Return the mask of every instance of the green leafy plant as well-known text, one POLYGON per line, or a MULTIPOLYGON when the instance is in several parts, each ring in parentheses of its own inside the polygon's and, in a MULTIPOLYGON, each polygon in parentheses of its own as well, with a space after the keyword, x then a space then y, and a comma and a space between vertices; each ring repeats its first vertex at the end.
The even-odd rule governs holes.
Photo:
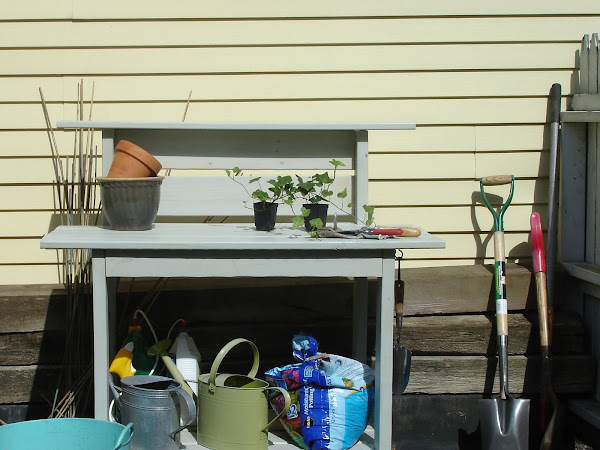
POLYGON ((262 177, 256 177, 249 180, 248 185, 256 183, 258 188, 251 192, 237 177, 243 172, 239 167, 235 167, 231 170, 227 169, 225 171, 229 178, 241 186, 250 197, 257 202, 270 203, 274 203, 280 201, 289 205, 293 204, 296 192, 296 188, 291 176, 277 176, 277 178, 266 180, 270 186, 265 190, 261 183, 262 177))
MULTIPOLYGON (((331 177, 329 172, 317 173, 307 178, 296 175, 296 183, 290 175, 279 176, 265 181, 269 186, 266 190, 261 183, 262 177, 256 177, 248 180, 248 187, 237 178, 242 174, 242 170, 238 167, 225 171, 228 177, 242 187, 248 195, 256 202, 270 203, 281 202, 291 206, 293 215, 292 220, 293 228, 296 229, 304 225, 306 217, 310 215, 310 209, 302 206, 298 215, 294 210, 294 200, 301 200, 306 204, 316 204, 323 203, 330 204, 343 214, 354 217, 357 221, 369 226, 374 223, 372 215, 374 211, 374 207, 367 205, 361 206, 366 215, 365 221, 360 219, 349 212, 345 208, 354 208, 353 203, 349 202, 344 206, 343 200, 347 197, 348 193, 346 188, 336 194, 337 198, 342 200, 341 207, 331 201, 333 194, 332 185, 336 178, 338 168, 346 165, 341 161, 333 159, 329 162, 333 165, 333 171, 331 177), (259 188, 252 190, 249 186, 256 183, 259 188)), ((309 233, 316 238, 316 230, 325 226, 320 218, 314 218, 309 221, 310 228, 309 233)))

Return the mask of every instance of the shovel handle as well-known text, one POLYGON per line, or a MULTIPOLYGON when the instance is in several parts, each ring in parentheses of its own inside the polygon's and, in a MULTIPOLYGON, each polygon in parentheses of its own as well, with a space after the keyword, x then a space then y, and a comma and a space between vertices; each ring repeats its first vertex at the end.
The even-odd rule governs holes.
POLYGON ((506 184, 510 184, 512 180, 512 175, 497 175, 493 176, 489 176, 481 178, 481 183, 486 186, 502 185, 506 184))
POLYGON ((561 85, 557 83, 554 83, 551 88, 549 98, 550 96, 550 106, 551 116, 550 121, 553 123, 559 123, 560 121, 561 85))
POLYGON ((540 344, 542 348, 543 357, 547 356, 543 354, 549 351, 549 340, 548 317, 546 271, 545 261, 544 244, 540 218, 538 212, 533 212, 530 218, 531 228, 532 250, 536 282, 537 298, 538 316, 540 336, 540 344))

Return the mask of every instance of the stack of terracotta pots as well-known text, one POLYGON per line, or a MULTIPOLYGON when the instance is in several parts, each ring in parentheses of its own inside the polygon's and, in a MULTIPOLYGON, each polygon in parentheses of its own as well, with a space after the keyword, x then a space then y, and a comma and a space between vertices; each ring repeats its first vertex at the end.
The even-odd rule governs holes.
POLYGON ((150 230, 157 214, 160 200, 160 187, 164 178, 158 174, 162 167, 159 161, 144 149, 131 142, 124 140, 120 140, 115 148, 114 158, 107 176, 97 178, 100 185, 105 224, 108 228, 116 230, 150 230))

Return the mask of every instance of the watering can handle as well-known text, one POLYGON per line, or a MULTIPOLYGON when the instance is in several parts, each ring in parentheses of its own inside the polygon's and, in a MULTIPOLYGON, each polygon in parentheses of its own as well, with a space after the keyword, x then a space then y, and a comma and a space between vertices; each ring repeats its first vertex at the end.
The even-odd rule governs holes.
POLYGON ((196 417, 196 406, 194 402, 193 398, 187 391, 180 387, 176 392, 180 399, 181 404, 181 399, 185 400, 188 410, 188 419, 187 423, 181 426, 176 430, 170 433, 170 437, 174 440, 176 435, 184 429, 191 425, 195 421, 196 417))
POLYGON ((108 383, 111 391, 114 397, 114 399, 120 409, 122 410, 122 405, 120 397, 120 395, 117 391, 116 387, 113 380, 113 375, 109 371, 108 378, 108 383))
POLYGON ((133 429, 134 424, 133 423, 129 423, 122 431, 119 436, 117 440, 113 449, 113 450, 117 450, 123 447, 128 445, 132 437, 133 433, 132 429, 133 429), (124 438, 128 435, 129 435, 127 441, 123 442, 124 438))
POLYGON ((270 422, 267 425, 261 432, 267 432, 271 425, 285 414, 287 413, 291 405, 291 399, 289 395, 288 391, 283 388, 279 387, 268 387, 264 390, 276 390, 280 391, 283 395, 285 400, 285 406, 283 410, 270 422))
POLYGON ((252 347, 253 353, 253 365, 247 376, 251 378, 255 377, 258 371, 259 363, 259 354, 258 349, 254 343, 244 338, 236 338, 224 346, 217 355, 211 367, 209 381, 209 391, 214 394, 216 387, 216 376, 220 365, 223 359, 232 348, 241 343, 247 343, 252 347))

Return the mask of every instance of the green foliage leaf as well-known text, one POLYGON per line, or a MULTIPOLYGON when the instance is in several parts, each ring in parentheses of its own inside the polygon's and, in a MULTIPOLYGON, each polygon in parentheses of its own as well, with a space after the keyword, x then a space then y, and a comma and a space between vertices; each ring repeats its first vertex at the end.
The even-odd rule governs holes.
POLYGON ((229 176, 230 178, 231 174, 231 171, 227 169, 225 169, 225 171, 228 177, 229 176))
POLYGON ((325 173, 320 174, 316 174, 313 176, 313 180, 318 183, 319 187, 326 184, 330 184, 334 181, 329 175, 326 171, 325 173))
POLYGON ((347 205, 349 208, 350 206, 350 208, 354 206, 355 205, 351 202, 350 201, 347 205))
POLYGON ((321 219, 319 218, 314 218, 309 221, 309 224, 314 228, 321 228, 323 227, 323 223, 321 219))
POLYGON ((371 219, 369 219, 365 222, 367 226, 370 226, 375 222, 371 219))
POLYGON ((335 159, 331 159, 333 160, 329 161, 334 167, 343 166, 345 166, 345 164, 341 161, 335 159))
POLYGON ((268 193, 262 190, 258 189, 259 190, 255 190, 252 194, 252 197, 260 201, 265 202, 270 200, 271 199, 268 193))
POLYGON ((258 181, 262 178, 261 177, 257 177, 255 178, 254 178, 250 180, 249 179, 249 183, 253 183, 258 181))
MULTIPOLYGON (((347 188, 344 188, 344 190, 338 193, 337 196, 339 198, 346 198, 348 194, 347 193, 347 188)), ((351 204, 348 205, 351 206, 351 204)))
POLYGON ((324 190, 321 194, 321 195, 323 198, 332 196, 333 195, 333 191, 328 190, 324 190))
POLYGON ((233 168, 233 171, 234 175, 238 175, 241 171, 241 169, 240 168, 236 166, 236 167, 233 168))
POLYGON ((364 211, 370 214, 374 212, 374 207, 372 206, 367 205, 363 205, 363 207, 364 211))
POLYGON ((296 216, 292 218, 293 228, 296 229, 303 225, 304 224, 304 220, 302 217, 296 216))
POLYGON ((304 207, 301 207, 301 213, 303 217, 307 217, 309 216, 311 211, 308 209, 304 207))
POLYGON ((294 201, 293 198, 288 198, 284 200, 284 203, 288 205, 292 205, 294 201))
POLYGON ((306 195, 312 192, 315 192, 315 184, 311 181, 307 181, 305 182, 299 182, 298 185, 298 189, 301 193, 302 195, 306 195))

